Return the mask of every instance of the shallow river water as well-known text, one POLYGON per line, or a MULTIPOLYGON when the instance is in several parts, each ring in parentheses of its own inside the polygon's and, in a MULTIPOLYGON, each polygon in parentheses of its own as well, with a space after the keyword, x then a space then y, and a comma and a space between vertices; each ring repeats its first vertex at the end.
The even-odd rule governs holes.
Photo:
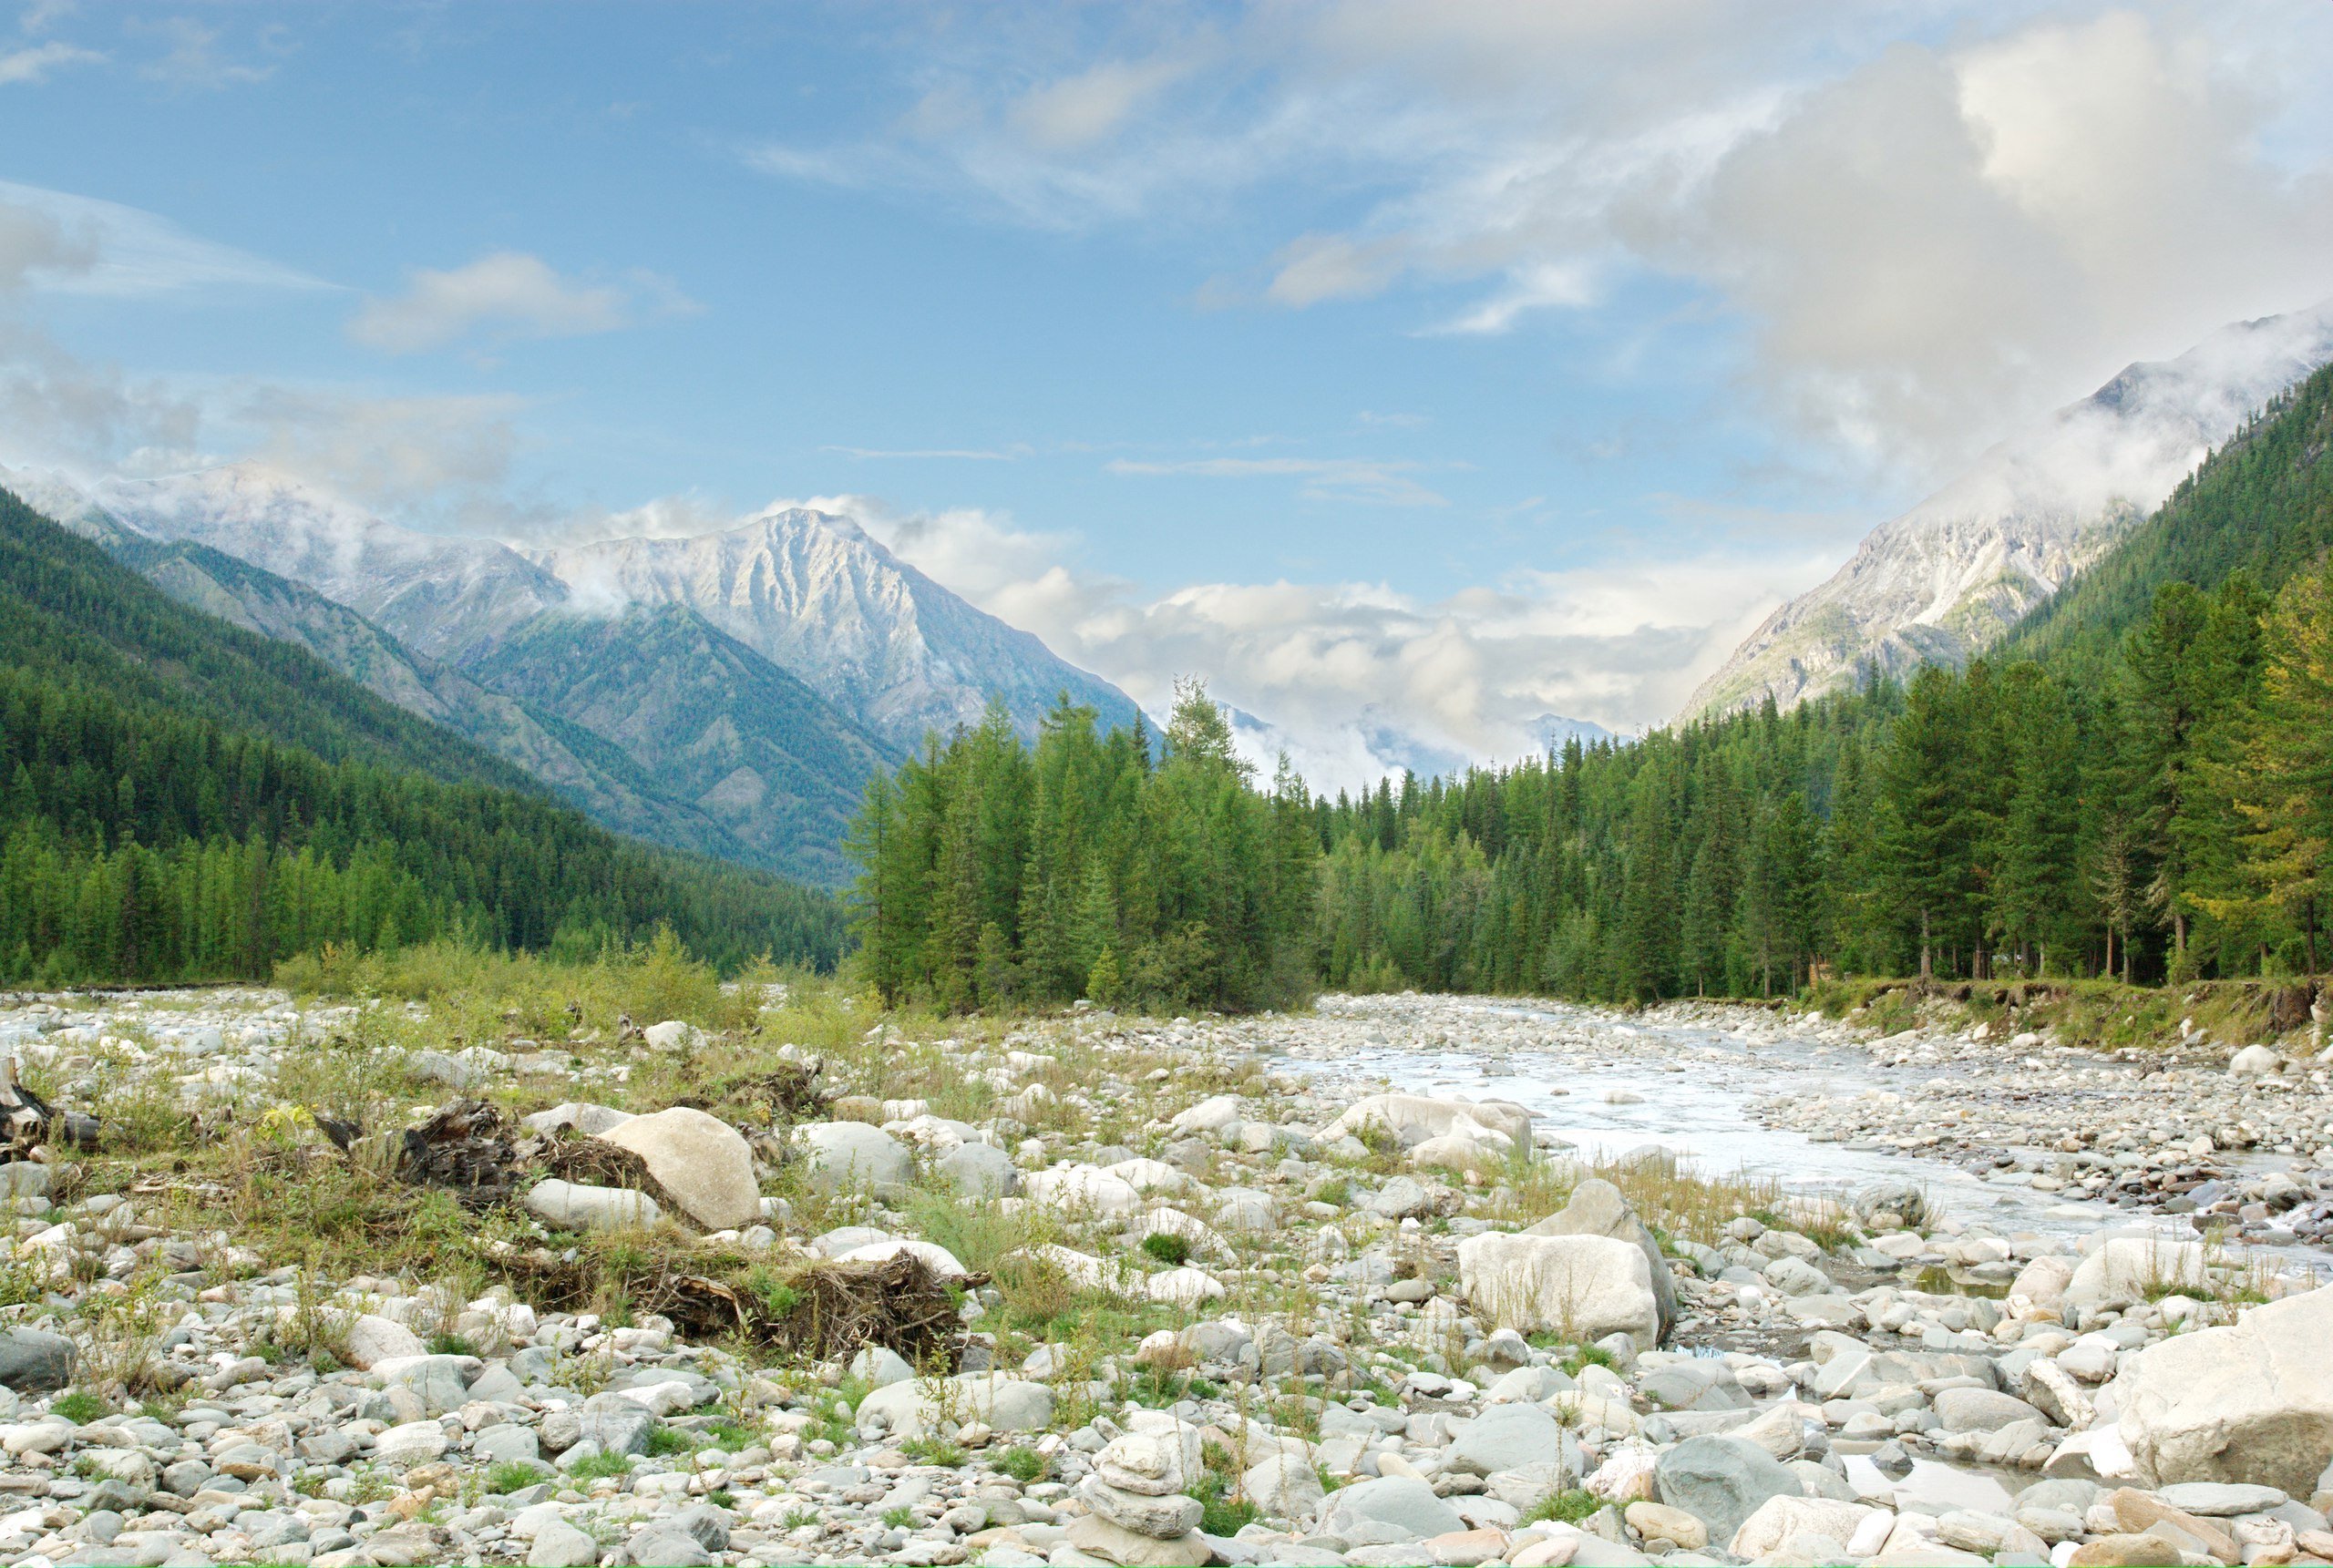
MULTIPOLYGON (((2146 1225, 2182 1238, 2196 1234, 2190 1221, 2040 1192, 2016 1179, 1984 1179, 1946 1162, 1759 1125, 1748 1107, 1761 1093, 1849 1094, 1948 1075, 1952 1069, 1881 1067, 1861 1050, 1779 1030, 1757 1033, 1629 1020, 1588 1009, 1450 1000, 1435 1015, 1462 1028, 1466 1019, 1545 1024, 1568 1037, 1542 1050, 1403 1045, 1339 1047, 1333 1058, 1289 1058, 1304 1071, 1382 1079, 1404 1092, 1514 1100, 1539 1115, 1541 1127, 1592 1160, 1657 1143, 1707 1176, 1747 1173, 1802 1193, 1835 1194, 1885 1177, 1909 1180, 1948 1214, 2004 1231, 2080 1236, 2107 1226, 2146 1225)), ((2306 1247, 2289 1250, 2294 1259, 2333 1268, 2333 1256, 2306 1247)))

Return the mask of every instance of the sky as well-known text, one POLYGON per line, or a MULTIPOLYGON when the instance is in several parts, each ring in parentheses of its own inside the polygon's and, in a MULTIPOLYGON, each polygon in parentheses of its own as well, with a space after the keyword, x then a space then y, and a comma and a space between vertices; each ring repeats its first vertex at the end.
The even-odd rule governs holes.
POLYGON ((780 500, 846 510, 917 566, 1157 709, 1196 672, 1326 784, 1364 778, 1408 747, 1485 759, 1519 754, 1549 712, 1629 731, 1665 721, 1748 630, 1980 450, 2139 360, 2174 355, 2219 324, 2314 304, 2333 284, 2333 11, 2323 0, 2205 5, 1371 0, 1255 5, 34 4, 0 18, 0 458, 90 477, 257 457, 417 527, 529 539, 713 528, 780 500))

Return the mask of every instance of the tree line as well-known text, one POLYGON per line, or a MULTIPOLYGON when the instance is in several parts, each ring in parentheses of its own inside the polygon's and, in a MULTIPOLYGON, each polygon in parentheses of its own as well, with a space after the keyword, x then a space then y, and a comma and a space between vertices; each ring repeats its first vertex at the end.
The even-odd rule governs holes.
POLYGON ((86 981, 174 981, 267 977, 276 960, 329 944, 374 950, 456 935, 493 947, 586 950, 670 927, 698 955, 726 968, 760 956, 830 967, 844 938, 833 900, 757 872, 659 850, 610 835, 548 799, 496 788, 443 783, 375 763, 338 762, 169 710, 125 705, 108 692, 34 670, 0 668, 0 983, 55 985, 86 981))

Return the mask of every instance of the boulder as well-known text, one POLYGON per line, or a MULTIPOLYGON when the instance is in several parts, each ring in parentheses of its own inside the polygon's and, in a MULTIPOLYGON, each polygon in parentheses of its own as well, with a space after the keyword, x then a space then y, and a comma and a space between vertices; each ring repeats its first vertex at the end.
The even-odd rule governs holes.
POLYGON ((695 1224, 710 1231, 740 1229, 759 1222, 761 1194, 749 1145, 735 1128, 704 1112, 688 1107, 673 1107, 649 1115, 638 1116, 597 1136, 602 1141, 639 1154, 658 1184, 695 1224))
POLYGON ((1673 1277, 1657 1242, 1617 1186, 1602 1178, 1589 1177, 1576 1185, 1564 1209, 1526 1228, 1522 1234, 1532 1235, 1596 1235, 1639 1245, 1648 1258, 1650 1283, 1659 1307, 1660 1340, 1665 1342, 1674 1327, 1678 1315, 1678 1302, 1673 1277))
POLYGON ((858 1408, 857 1423, 863 1439, 888 1433, 894 1440, 931 1434, 944 1419, 976 1420, 998 1431, 1042 1431, 1052 1421, 1054 1392, 1043 1383, 985 1373, 961 1373, 949 1378, 943 1402, 933 1400, 928 1379, 920 1378, 879 1389, 868 1394, 858 1408))
POLYGON ((667 1020, 647 1026, 642 1032, 642 1040, 652 1050, 673 1053, 684 1053, 699 1049, 704 1038, 701 1030, 683 1020, 667 1020))
POLYGON ((1367 1525, 1390 1526, 1414 1541, 1466 1529, 1465 1520, 1421 1479, 1388 1476, 1352 1484, 1329 1495, 1317 1527, 1319 1534, 1343 1535, 1367 1525))
POLYGON ((1701 1521, 1685 1511, 1649 1501, 1629 1502, 1623 1513, 1629 1528, 1648 1542, 1666 1542, 1681 1550, 1697 1553, 1708 1544, 1709 1532, 1701 1521))
POLYGON ((2274 1074, 2279 1071, 2281 1060, 2277 1052, 2266 1045, 2255 1043, 2245 1047, 2234 1053, 2228 1066, 2229 1074, 2239 1077, 2257 1077, 2274 1074))
POLYGON ((2134 1301, 2176 1289, 2200 1293, 2208 1287, 2202 1245, 2152 1236, 2117 1236, 2105 1239, 2076 1267, 2062 1294, 2069 1304, 2095 1304, 2109 1301, 2134 1301))
POLYGON ((1484 1476, 1517 1468, 1558 1452, 1564 1430, 1550 1412, 1536 1404, 1511 1403, 1491 1406, 1480 1415, 1458 1426, 1443 1461, 1445 1471, 1484 1476))
POLYGON ((589 1396, 579 1411, 580 1440, 596 1443, 601 1452, 622 1455, 645 1453, 653 1434, 663 1424, 655 1413, 642 1403, 621 1393, 604 1392, 589 1396))
POLYGON ((1705 1435, 1688 1439, 1660 1455, 1654 1471, 1657 1501, 1689 1512, 1707 1525, 1711 1540, 1731 1540, 1771 1498, 1801 1499, 1802 1490, 1798 1476, 1756 1444, 1725 1437, 1705 1435))
POLYGON ((795 1137, 806 1152, 811 1182, 827 1191, 905 1183, 913 1169, 909 1150, 878 1127, 852 1121, 807 1124, 797 1128, 795 1137))
POLYGON ((62 1389, 71 1381, 77 1354, 73 1341, 59 1336, 28 1328, 10 1328, 0 1332, 0 1385, 19 1394, 46 1392, 62 1389))
POLYGON ((1407 1175, 1396 1175, 1389 1180, 1368 1203, 1369 1211, 1385 1219, 1397 1221, 1429 1214, 1435 1205, 1434 1198, 1423 1184, 1407 1175))
POLYGON ((1468 1300, 1497 1325, 1524 1332, 1554 1331, 1584 1345, 1622 1332, 1641 1347, 1651 1348, 1660 1336, 1660 1312, 1648 1257, 1638 1245, 1600 1235, 1534 1235, 1486 1232, 1465 1239, 1457 1245, 1462 1289, 1468 1300))
POLYGON ((1089 1514, 1074 1521, 1061 1536, 1064 1543, 1084 1557, 1131 1568, 1173 1568, 1177 1565, 1204 1564, 1213 1561, 1213 1553, 1205 1536, 1196 1531, 1174 1540, 1162 1540, 1126 1529, 1100 1515, 1089 1514))
POLYGON ((386 1469, 406 1469, 437 1460, 445 1454, 451 1443, 442 1425, 434 1419, 406 1423, 383 1430, 375 1440, 373 1461, 386 1469))
POLYGON ((1934 1410, 1947 1432, 1995 1432, 2019 1420, 2032 1419, 2050 1424, 2042 1412, 2023 1400, 1992 1389, 1953 1387, 1934 1395, 1934 1410))
POLYGON ((1216 1135, 1241 1121, 1243 1116, 1241 1102, 1236 1095, 1221 1094, 1208 1098, 1176 1114, 1170 1121, 1170 1129, 1179 1135, 1216 1135))
POLYGON ((1732 1534, 1728 1549, 1735 1557, 1758 1558, 1777 1551, 1792 1537, 1818 1536, 1841 1543, 1852 1541, 1866 1522, 1881 1511, 1859 1503, 1778 1493, 1761 1502, 1732 1534))
POLYGON ((2210 1481, 2269 1486, 2303 1498, 2312 1494, 2333 1450, 2333 1286, 2249 1309, 2233 1325, 2174 1336, 2127 1358, 2109 1391, 2139 1480, 2149 1487, 2210 1481))
POLYGON ((1265 1515, 1300 1523, 1310 1519, 1324 1502, 1326 1493, 1316 1470, 1300 1456, 1282 1452, 1265 1459, 1247 1471, 1241 1480, 1241 1493, 1265 1515))
POLYGON ((406 1326, 375 1315, 365 1314, 351 1320, 344 1338, 349 1363, 360 1370, 371 1370, 380 1362, 397 1358, 421 1356, 427 1353, 426 1344, 406 1326))
POLYGON ((626 1189, 588 1185, 550 1178, 537 1183, 525 1196, 526 1208, 546 1223, 561 1229, 581 1231, 641 1228, 656 1225, 663 1217, 660 1206, 644 1194, 626 1189))
POLYGON ((1010 1195, 1019 1190, 1020 1177, 1012 1159, 1003 1150, 984 1143, 966 1142, 948 1150, 934 1162, 934 1168, 961 1195, 972 1198, 992 1198, 1010 1195))
POLYGON ((570 1102, 523 1117, 523 1124, 531 1131, 547 1133, 570 1128, 585 1135, 598 1135, 633 1119, 632 1114, 615 1108, 595 1103, 570 1102))
POLYGON ((1529 1140, 1532 1112, 1512 1102, 1444 1100, 1407 1093, 1387 1093, 1365 1097, 1345 1111, 1317 1135, 1324 1143, 1370 1128, 1393 1138, 1405 1152, 1430 1139, 1449 1135, 1461 1120, 1495 1132, 1516 1143, 1529 1140))
POLYGON ((1131 1183, 1095 1165, 1072 1163, 1028 1173, 1023 1179, 1023 1189, 1030 1200, 1050 1206, 1087 1212, 1100 1217, 1122 1217, 1141 1211, 1146 1201, 1131 1183))

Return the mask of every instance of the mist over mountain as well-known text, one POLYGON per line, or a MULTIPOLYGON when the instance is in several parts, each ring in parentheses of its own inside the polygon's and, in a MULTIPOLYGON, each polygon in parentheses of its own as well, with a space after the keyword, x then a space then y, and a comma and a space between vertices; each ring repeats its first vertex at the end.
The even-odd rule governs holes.
POLYGON ((1680 719, 1754 706, 1771 696, 1783 708, 1852 683, 1864 669, 1896 675, 1927 662, 1959 665, 1994 642, 2144 518, 2202 459, 2273 395, 2333 358, 2333 300, 2309 310, 2226 326, 2172 361, 2133 364, 2092 395, 1989 450, 1971 471, 1871 533, 1833 578, 1780 607, 1693 693, 1680 719))

